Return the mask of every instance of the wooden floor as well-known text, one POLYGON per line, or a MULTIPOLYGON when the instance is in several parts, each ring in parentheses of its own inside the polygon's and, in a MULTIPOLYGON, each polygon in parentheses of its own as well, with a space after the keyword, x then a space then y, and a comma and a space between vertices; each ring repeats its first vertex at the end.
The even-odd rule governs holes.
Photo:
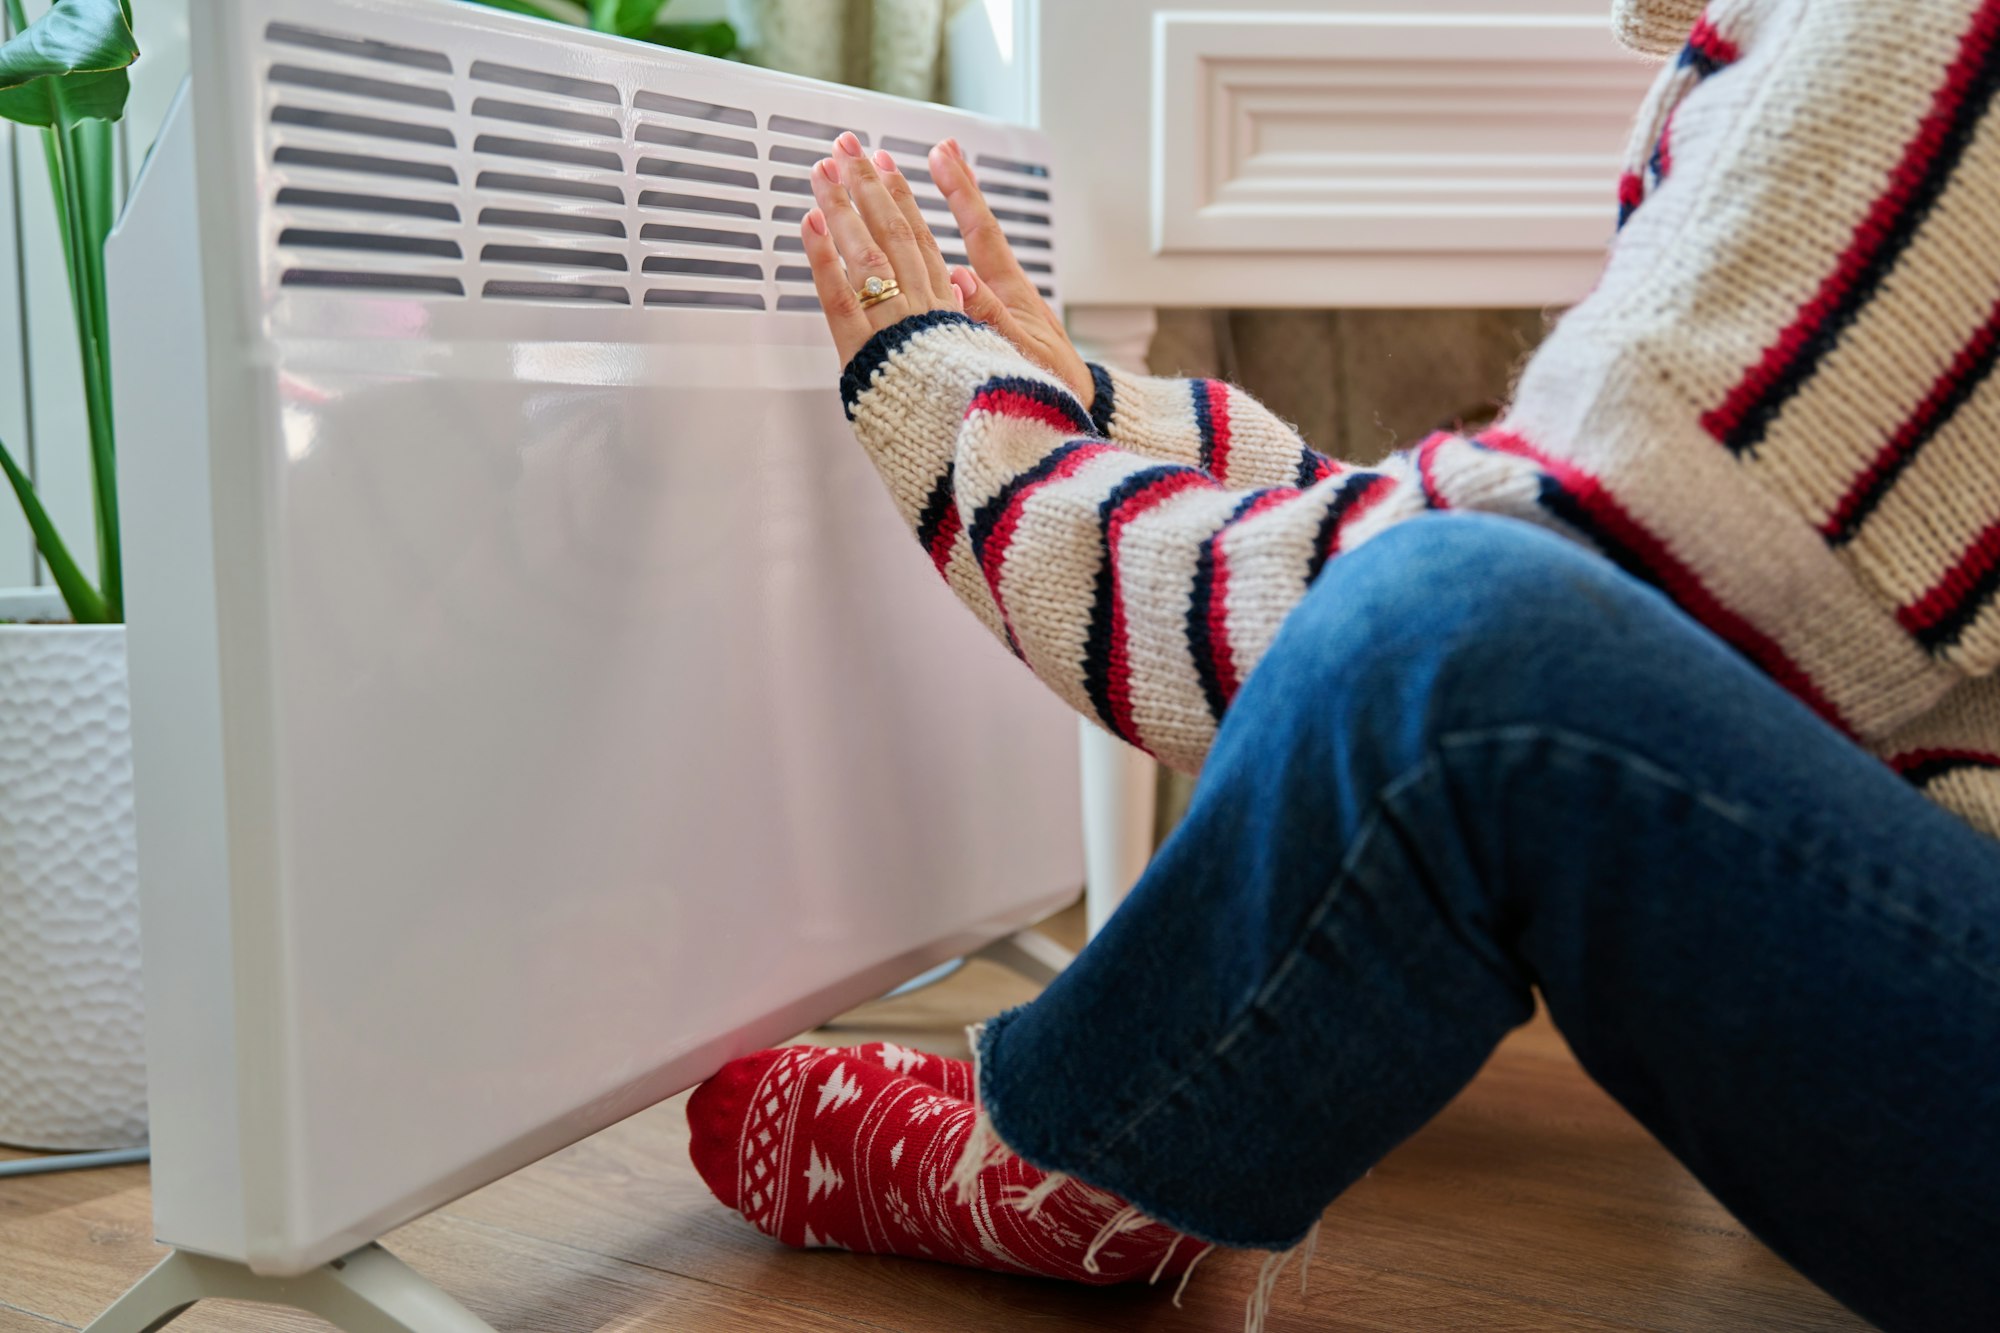
MULTIPOLYGON (((1757 1244, 1579 1070, 1552 1029, 1540 1020, 1513 1035, 1457 1102, 1327 1211, 1307 1297, 1288 1278, 1271 1318, 1270 1330, 1847 1329, 1863 1327, 1757 1244)), ((1203 1263, 1178 1310, 1163 1289, 1092 1290, 907 1261, 781 1249, 713 1202, 687 1162, 682 1098, 673 1099, 392 1234, 386 1244, 504 1333, 577 1333, 582 1330, 810 1333, 1160 1330, 1237 1330, 1258 1256, 1220 1253, 1203 1263)), ((40 1333, 84 1325, 163 1254, 150 1238, 148 1176, 138 1167, 0 1180, 0 1333, 40 1333)), ((982 962, 917 996, 866 1006, 807 1038, 832 1045, 881 1038, 963 1054, 962 1026, 1032 994, 1025 982, 982 962)), ((173 1333, 282 1333, 326 1326, 276 1308, 203 1304, 172 1325, 173 1333)))

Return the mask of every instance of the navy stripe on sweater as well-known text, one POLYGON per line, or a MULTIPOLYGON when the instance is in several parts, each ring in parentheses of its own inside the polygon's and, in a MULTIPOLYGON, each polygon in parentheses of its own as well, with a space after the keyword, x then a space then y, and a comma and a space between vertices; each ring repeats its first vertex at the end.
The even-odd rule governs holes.
POLYGON ((1920 789, 1949 774, 1971 770, 2000 771, 2000 756, 1971 751, 1940 749, 1919 751, 1895 758, 1892 762, 1898 773, 1920 789))
POLYGON ((1826 309, 1784 331, 1776 346, 1777 362, 1752 369, 1759 389, 1745 399, 1733 398, 1707 422, 1730 451, 1740 454, 1758 445, 1788 402, 1801 391, 1893 270, 1953 178, 2000 85, 2000 0, 1986 0, 1975 14, 1961 52, 1907 156, 1893 173, 1887 197, 1894 205, 1885 219, 1877 217, 1882 201, 1871 212, 1842 261, 1845 268, 1854 256, 1860 260, 1842 289, 1832 290, 1826 309), (1941 113, 1945 119, 1940 130, 1933 123, 1941 113))
POLYGON ((1126 735, 1118 725, 1109 689, 1116 591, 1110 536, 1111 525, 1119 508, 1129 499, 1167 477, 1188 471, 1184 466, 1164 465, 1139 470, 1120 480, 1098 506, 1101 560, 1093 583, 1093 594, 1085 641, 1083 673, 1086 694, 1102 726, 1129 743, 1137 744, 1137 737, 1126 735))
POLYGON ((1096 433, 1100 438, 1111 439, 1113 417, 1116 409, 1114 382, 1105 367, 1096 363, 1087 363, 1092 380, 1094 395, 1089 414, 1096 433))
POLYGON ((1228 530, 1259 502, 1265 493, 1253 492, 1243 498, 1220 527, 1203 540, 1199 549, 1186 625, 1187 642, 1211 717, 1220 722, 1228 705, 1218 667, 1213 623, 1217 544, 1228 530))

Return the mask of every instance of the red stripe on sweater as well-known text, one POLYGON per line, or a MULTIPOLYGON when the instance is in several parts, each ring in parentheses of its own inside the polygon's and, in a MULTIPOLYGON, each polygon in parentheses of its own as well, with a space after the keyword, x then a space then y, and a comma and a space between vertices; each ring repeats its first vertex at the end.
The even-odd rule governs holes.
POLYGON ((1427 503, 1431 508, 1442 510, 1452 508, 1436 484, 1435 464, 1438 451, 1448 442, 1456 438, 1451 432, 1438 431, 1432 434, 1419 445, 1417 458, 1422 489, 1427 503))
POLYGON ((1066 457, 1044 477, 1022 488, 1012 496, 995 525, 980 554, 982 574, 1012 638, 1013 633, 1010 616, 1000 590, 1001 575, 1025 502, 1042 488, 1072 476, 1091 460, 1116 450, 1110 445, 1081 446, 1066 457))
POLYGON ((1911 633, 1920 633, 1933 627, 1963 604, 1980 581, 1993 573, 2000 560, 2000 520, 1986 528, 1932 587, 1920 597, 1898 608, 1897 619, 1911 633))
POLYGON ((1081 428, 1074 418, 1057 407, 1010 388, 998 387, 980 390, 967 407, 965 415, 969 417, 976 413, 985 413, 1047 426, 1069 435, 1087 433, 1087 427, 1081 428))
POLYGON ((1723 65, 1733 63, 1741 57, 1737 44, 1723 36, 1710 19, 1704 14, 1696 23, 1690 33, 1688 44, 1708 57, 1716 64, 1723 65))
POLYGON ((1394 477, 1385 474, 1378 477, 1363 491, 1340 517, 1336 527, 1329 535, 1326 543, 1325 556, 1329 560, 1343 550, 1345 532, 1397 489, 1398 483, 1394 477))
POLYGON ((1707 628, 1748 656, 1759 668, 1842 732, 1853 735, 1840 713, 1807 672, 1778 643, 1720 599, 1691 568, 1674 555, 1663 539, 1638 521, 1597 477, 1573 464, 1542 451, 1516 433, 1490 430, 1476 437, 1485 446, 1531 460, 1555 479, 1600 528, 1652 574, 1666 593, 1707 628))
POLYGON ((2000 337, 2000 303, 1995 303, 1985 323, 1959 351, 1943 374, 1935 381, 1925 397, 1847 489, 1820 528, 1828 538, 1844 535, 1855 517, 1892 472, 1901 467, 1920 441, 1928 438, 1942 409, 1965 391, 1967 379, 1985 365, 2000 337))
POLYGON ((1618 198, 1621 205, 1628 210, 1636 209, 1645 199, 1645 186, 1642 178, 1638 173, 1629 171, 1622 174, 1618 183, 1618 198))
POLYGON ((1211 432, 1212 448, 1209 471, 1216 479, 1226 481, 1228 461, 1232 443, 1228 384, 1218 380, 1207 380, 1206 384, 1211 432))
POLYGON ((1111 515, 1105 529, 1105 558, 1109 562, 1112 584, 1111 630, 1107 664, 1106 689, 1118 735, 1139 742, 1132 715, 1130 659, 1120 551, 1124 531, 1132 522, 1171 498, 1194 489, 1213 489, 1217 483, 1200 472, 1176 470, 1126 498, 1111 515))
POLYGON ((962 528, 962 520, 955 498, 940 519, 930 545, 929 554, 935 568, 941 575, 945 574, 950 560, 954 543, 962 528))
POLYGON ((1889 189, 1878 197, 1817 293, 1808 301, 1719 406, 1704 414, 1702 424, 1719 441, 1726 440, 1750 411, 1792 365, 1812 337, 1888 239, 1892 224, 1923 180, 1926 167, 1941 151, 1956 108, 1962 103, 1995 36, 2000 34, 2000 2, 1986 0, 1961 42, 1960 49, 1930 108, 1891 178, 1889 189))
POLYGON ((1897 773, 1904 774, 1933 763, 1959 764, 1983 768, 2000 768, 2000 756, 1989 752, 1953 747, 1922 748, 1889 756, 1888 762, 1897 773))
POLYGON ((1228 630, 1228 598, 1230 571, 1226 542, 1227 532, 1240 524, 1302 495, 1298 490, 1286 488, 1267 492, 1217 535, 1212 547, 1213 557, 1211 588, 1206 628, 1218 688, 1226 704, 1232 700, 1241 683, 1234 659, 1233 642, 1228 630))

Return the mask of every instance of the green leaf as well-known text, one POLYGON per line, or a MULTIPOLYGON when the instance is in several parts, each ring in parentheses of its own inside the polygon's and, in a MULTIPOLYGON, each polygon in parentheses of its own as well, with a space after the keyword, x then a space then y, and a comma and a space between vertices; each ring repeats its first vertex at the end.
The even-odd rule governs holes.
POLYGON ((535 3, 535 0, 472 0, 472 2, 496 9, 551 21, 569 23, 574 21, 552 6, 535 3))
POLYGON ((591 25, 595 30, 633 38, 645 38, 659 22, 659 15, 670 0, 590 0, 591 25))
POLYGON ((660 45, 684 50, 703 55, 724 58, 735 55, 739 48, 738 34, 729 22, 718 20, 711 22, 672 23, 657 24, 644 34, 646 39, 660 45))
MULTIPOLYGON (((125 70, 140 54, 122 0, 55 0, 48 12, 0 46, 0 117, 32 125, 66 127, 88 119, 114 120, 122 116, 130 85, 125 70)), ((19 21, 19 4, 10 4, 9 10, 19 21)))
POLYGON ((91 585, 67 550, 42 504, 32 483, 21 470, 4 444, 0 442, 0 466, 12 486, 32 530, 37 544, 75 621, 80 624, 105 623, 113 619, 97 589, 91 585))

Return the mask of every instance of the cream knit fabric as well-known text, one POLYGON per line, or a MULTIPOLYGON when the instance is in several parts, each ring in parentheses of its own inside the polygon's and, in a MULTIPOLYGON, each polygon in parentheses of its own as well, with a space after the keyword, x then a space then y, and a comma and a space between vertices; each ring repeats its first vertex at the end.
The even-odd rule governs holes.
POLYGON ((1659 57, 1670 55, 1679 49, 1704 7, 1701 0, 1613 0, 1613 28, 1621 42, 1639 53, 1659 57))
POLYGON ((1197 768, 1233 694, 1321 567, 1392 523, 1428 509, 1465 508, 1517 515, 1587 543, 1666 592, 1826 719, 1985 830, 2000 826, 2000 384, 2000 115, 2000 0, 1721 0, 1704 14, 1658 0, 1634 7, 1627 35, 1657 47, 1671 28, 1683 43, 1644 107, 1619 195, 1623 227, 1597 290, 1567 315, 1527 369, 1508 416, 1477 436, 1438 435, 1372 469, 1318 457, 1283 423, 1229 385, 1099 375, 1092 410, 989 330, 952 315, 921 316, 883 332, 850 365, 844 388, 857 432, 940 571, 989 626, 1074 707, 1179 768, 1197 768))

